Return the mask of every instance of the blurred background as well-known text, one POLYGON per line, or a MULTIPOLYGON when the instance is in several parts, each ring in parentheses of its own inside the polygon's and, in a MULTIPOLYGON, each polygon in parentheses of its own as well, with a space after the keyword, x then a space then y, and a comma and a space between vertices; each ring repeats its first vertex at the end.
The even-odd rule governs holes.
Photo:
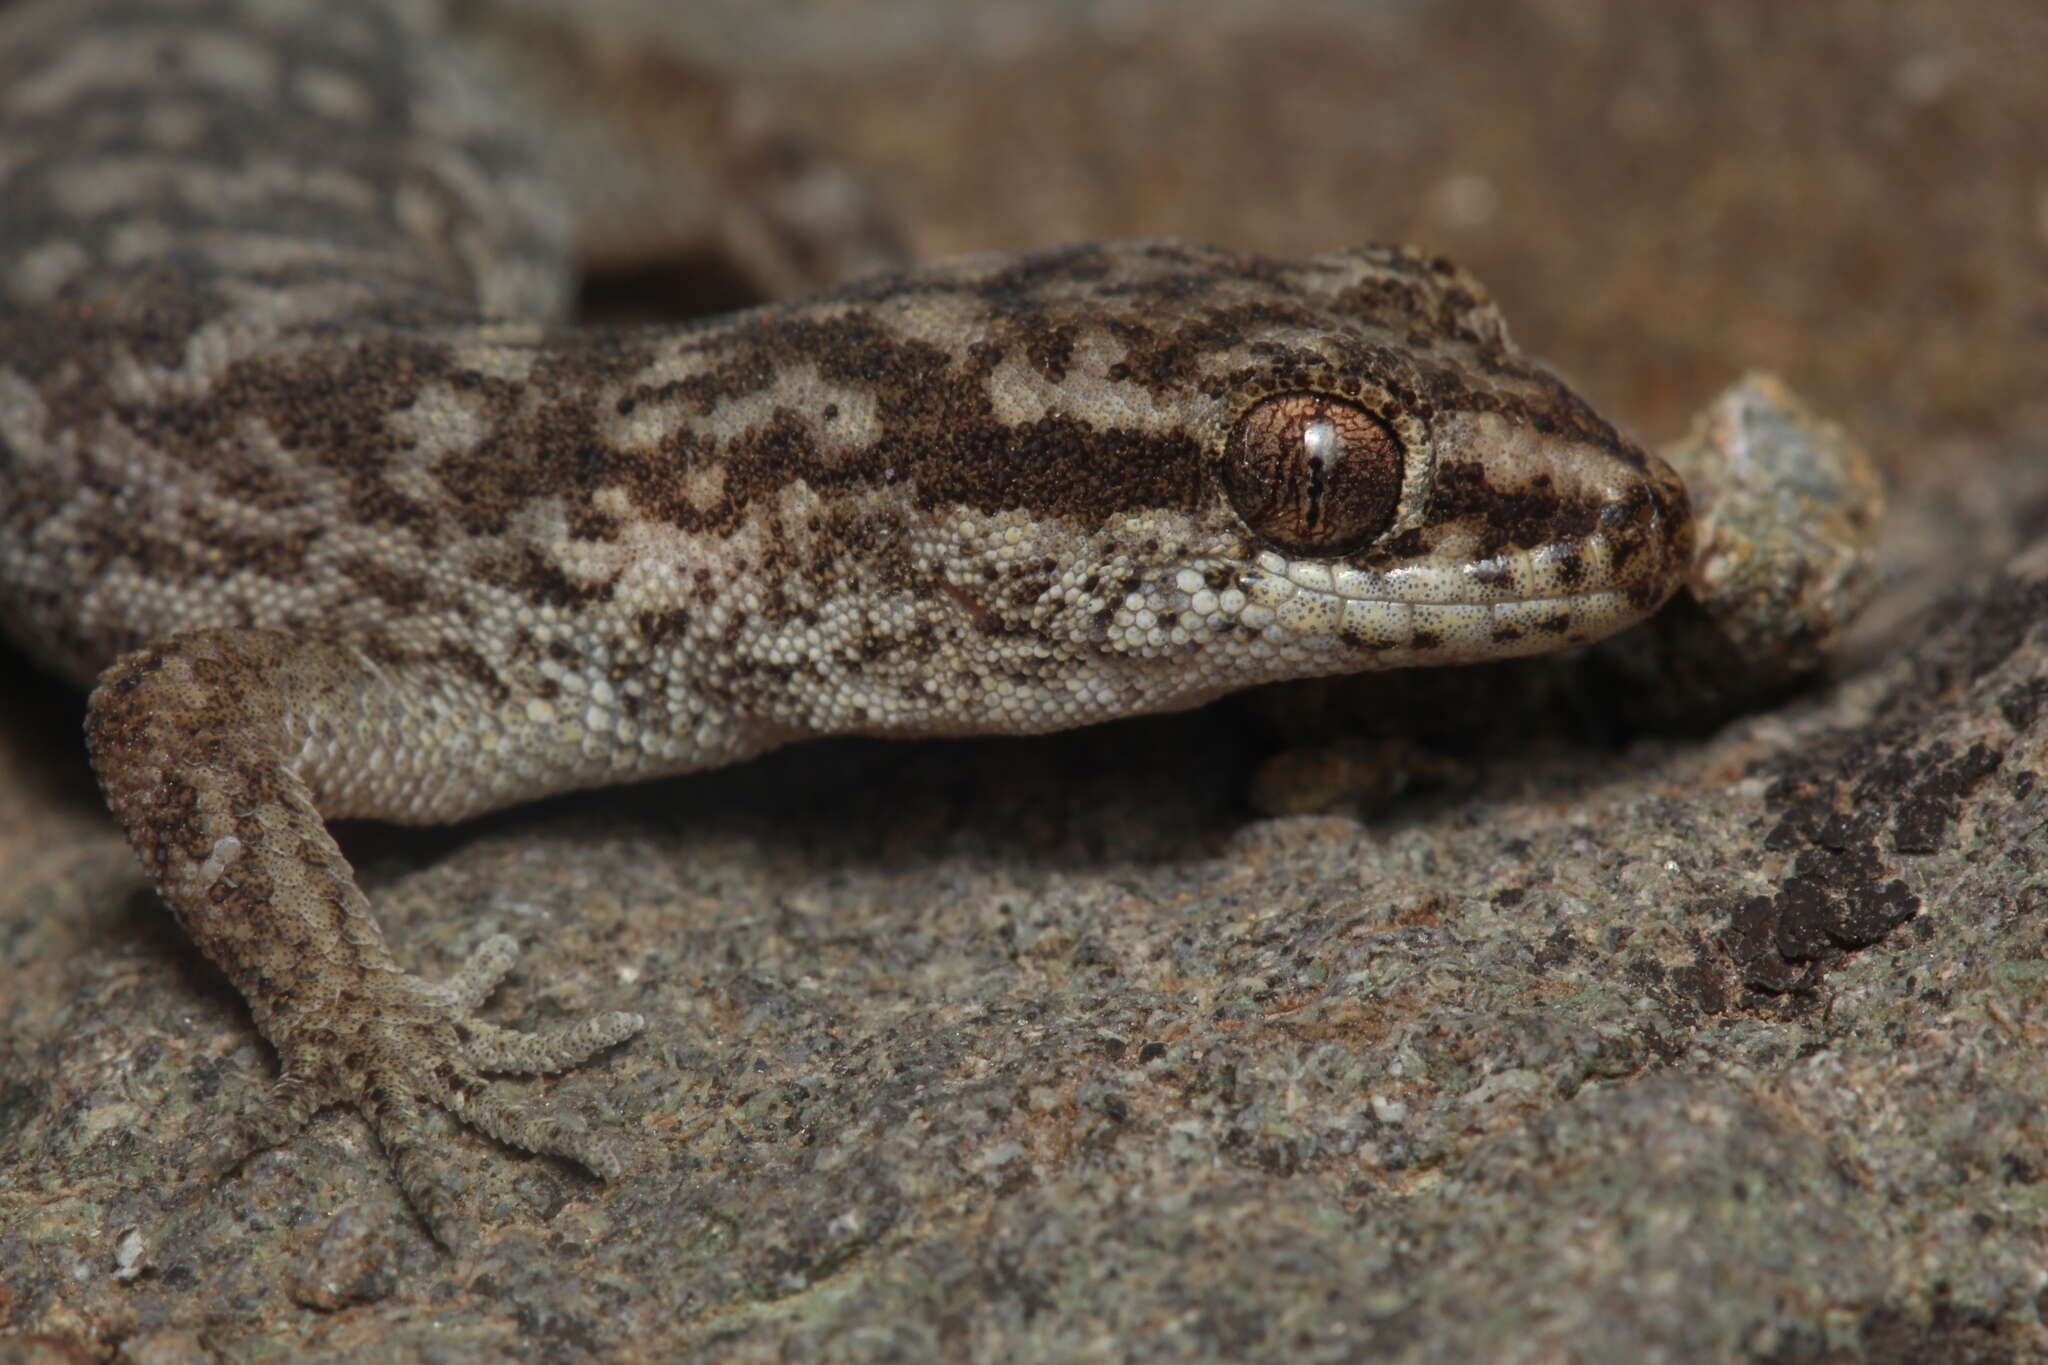
MULTIPOLYGON (((1774 368, 1823 409, 1850 421, 1908 483, 1963 456, 2010 454, 2018 433, 2042 430, 2048 383, 2048 8, 2035 1, 1725 0, 1709 5, 1609 0, 1196 0, 796 2, 592 0, 617 70, 710 74, 734 82, 727 122, 795 136, 866 184, 915 257, 1115 235, 1174 235, 1290 255, 1380 239, 1415 242, 1453 257, 1491 285, 1522 342, 1562 366, 1599 405, 1654 441, 1674 435, 1700 402, 1744 367, 1774 368)), ((496 0, 487 11, 540 11, 540 0, 496 0)))

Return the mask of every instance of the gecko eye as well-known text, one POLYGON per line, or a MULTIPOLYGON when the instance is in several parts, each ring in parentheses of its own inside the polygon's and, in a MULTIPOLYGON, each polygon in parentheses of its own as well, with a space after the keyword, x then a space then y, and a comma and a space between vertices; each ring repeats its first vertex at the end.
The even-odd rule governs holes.
POLYGON ((1319 394, 1293 393, 1267 398, 1243 414, 1224 449, 1222 478, 1229 501, 1250 530, 1282 551, 1328 558, 1356 550, 1382 534, 1394 519, 1403 479, 1404 447, 1385 423, 1355 404, 1319 394))

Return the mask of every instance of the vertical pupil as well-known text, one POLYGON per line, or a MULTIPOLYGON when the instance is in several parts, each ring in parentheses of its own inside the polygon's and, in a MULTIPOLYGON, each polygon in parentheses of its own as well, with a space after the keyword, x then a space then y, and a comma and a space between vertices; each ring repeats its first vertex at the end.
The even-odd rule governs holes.
POLYGON ((1307 424, 1302 433, 1303 448, 1310 464, 1321 466, 1335 461, 1340 456, 1340 445, 1339 434, 1335 423, 1326 417, 1320 417, 1307 424))
POLYGON ((1257 401, 1239 416, 1220 453, 1223 490, 1246 528, 1261 539, 1289 553, 1328 559, 1360 549, 1385 532, 1397 515, 1405 473, 1406 451, 1387 421, 1354 401, 1314 392, 1284 392, 1257 401))
POLYGON ((1322 506, 1326 468, 1336 461, 1341 452, 1336 425, 1329 418, 1318 416, 1303 427, 1301 438, 1308 476, 1306 491, 1306 505, 1303 511, 1303 524, 1319 532, 1323 523, 1322 506))

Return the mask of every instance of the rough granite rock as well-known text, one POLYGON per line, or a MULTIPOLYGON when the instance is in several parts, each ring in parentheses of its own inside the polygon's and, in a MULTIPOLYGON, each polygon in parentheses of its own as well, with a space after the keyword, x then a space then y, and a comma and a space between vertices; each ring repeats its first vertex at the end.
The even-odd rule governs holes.
MULTIPOLYGON (((1708 25, 1611 5, 1424 5, 1389 31, 1317 15, 1323 62, 1439 70, 1387 121, 1372 88, 1300 82, 1349 111, 1320 162, 1301 146, 1235 171, 1260 185, 1179 230, 1282 250, 1365 236, 1445 237, 1398 204, 1507 206, 1438 242, 1500 287, 1519 329, 1655 437, 1746 365, 1771 364, 1874 447, 1895 480, 1880 596, 1822 686, 1698 732, 1571 719, 1506 738, 1428 740, 1460 775, 1357 817, 1256 815, 1251 776, 1276 748, 1270 721, 1246 705, 1026 742, 819 745, 676 783, 550 802, 444 831, 342 830, 402 961, 441 974, 492 931, 539 939, 494 1006, 520 1026, 604 1008, 645 1012, 648 1033, 556 1087, 603 1100, 636 1143, 636 1165, 614 1186, 449 1129, 449 1158, 479 1190, 485 1243, 459 1264, 426 1239, 355 1119, 335 1114, 221 1181, 208 1174, 211 1126, 274 1073, 237 998, 167 922, 90 788, 73 699, 8 657, 0 700, 0 1359, 1058 1359, 2031 1361, 2048 1347, 2048 407, 2042 186, 2048 131, 2031 78, 2048 58, 2036 6, 1783 9, 1753 0, 1708 25), (1488 82, 1640 68, 1691 73, 1653 89, 1554 79, 1540 117, 1471 108, 1488 82), (1619 138, 1629 158, 1688 168, 1683 203, 1586 154, 1588 138, 1619 138), (1441 179, 1484 164, 1486 185, 1408 195, 1403 169, 1426 161, 1441 179), (1392 218, 1353 212, 1378 167, 1392 218)), ((1150 88, 1239 92, 1245 128, 1288 118, 1234 78, 1301 49, 1301 32, 1234 19, 1248 46, 1219 50, 1139 5, 1132 32, 1054 34, 1029 62, 1005 49, 933 79, 964 102, 927 136, 979 126, 985 97, 1030 64, 1029 108, 1110 69, 1142 121, 1150 88)), ((1157 230, 1187 192, 1159 158, 1113 221, 1016 212, 1046 232, 1157 230)), ((901 122, 898 48, 876 75, 849 61, 816 98, 880 100, 845 135, 901 122)), ((927 246, 952 242, 927 192, 897 180, 927 246)), ((968 183, 957 224, 991 212, 968 183)), ((1031 123, 1032 158, 1062 127, 1031 123)))

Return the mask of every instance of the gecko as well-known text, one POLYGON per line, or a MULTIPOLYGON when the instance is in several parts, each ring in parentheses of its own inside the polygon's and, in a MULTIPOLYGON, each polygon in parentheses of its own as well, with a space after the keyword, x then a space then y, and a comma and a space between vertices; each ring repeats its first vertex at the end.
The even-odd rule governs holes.
POLYGON ((448 979, 430 982, 396 961, 327 821, 452 822, 553 793, 712 768, 806 737, 1019 735, 1177 709, 1271 680, 1497 659, 1585 644, 1648 616, 1685 580, 1695 541, 1685 484, 1513 343, 1483 287, 1449 262, 1406 247, 1356 247, 1296 261, 1170 240, 1107 241, 940 261, 725 316, 660 326, 592 327, 570 318, 572 208, 510 97, 465 65, 429 0, 59 0, 15 6, 0 21, 0 627, 38 663, 90 690, 85 743, 108 805, 175 920, 240 993, 281 1066, 268 1102, 235 1120, 243 1147, 284 1142, 323 1107, 357 1109, 430 1232, 453 1245, 463 1199, 436 1175, 426 1114, 435 1107, 502 1143, 619 1175, 620 1141, 566 1106, 512 1104, 487 1078, 571 1070, 644 1027, 624 1010, 524 1033, 477 1015, 516 952, 494 934, 448 979))

